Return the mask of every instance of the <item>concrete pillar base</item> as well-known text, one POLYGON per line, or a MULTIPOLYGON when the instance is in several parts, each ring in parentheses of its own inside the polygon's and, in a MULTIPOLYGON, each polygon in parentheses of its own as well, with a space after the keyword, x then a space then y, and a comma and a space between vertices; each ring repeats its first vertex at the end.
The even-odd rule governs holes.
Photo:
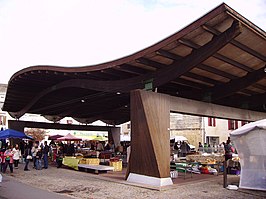
POLYGON ((164 178, 159 178, 148 176, 132 173, 130 173, 127 179, 128 182, 131 182, 140 184, 144 184, 154 186, 160 187, 163 186, 172 185, 173 183, 171 178, 170 177, 164 178))

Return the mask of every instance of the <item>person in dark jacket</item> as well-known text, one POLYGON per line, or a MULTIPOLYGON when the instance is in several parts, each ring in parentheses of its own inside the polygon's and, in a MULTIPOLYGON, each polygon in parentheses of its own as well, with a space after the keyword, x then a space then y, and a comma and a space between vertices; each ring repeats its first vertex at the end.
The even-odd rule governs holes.
POLYGON ((70 144, 72 143, 69 141, 67 141, 67 144, 65 146, 65 152, 64 152, 66 156, 74 156, 75 155, 75 151, 74 144, 70 144))
POLYGON ((32 157, 31 150, 31 148, 28 144, 25 148, 24 152, 24 156, 25 164, 24 171, 29 171, 28 166, 29 162, 31 158, 29 157, 32 157))
POLYGON ((59 146, 58 151, 56 157, 57 168, 58 168, 62 167, 63 157, 63 147, 61 146, 59 146))
POLYGON ((187 143, 184 141, 183 140, 180 147, 181 153, 181 157, 186 157, 186 154, 190 151, 190 147, 189 147, 188 143, 187 143))
POLYGON ((224 146, 225 154, 225 159, 226 161, 230 159, 232 159, 233 148, 231 142, 229 138, 224 146))
POLYGON ((42 168, 42 161, 41 163, 42 157, 42 153, 41 148, 39 148, 37 149, 36 158, 36 170, 41 170, 42 168))
POLYGON ((44 166, 43 168, 47 169, 48 167, 48 160, 49 146, 47 145, 47 141, 45 141, 44 144, 43 151, 42 149, 43 154, 44 166))

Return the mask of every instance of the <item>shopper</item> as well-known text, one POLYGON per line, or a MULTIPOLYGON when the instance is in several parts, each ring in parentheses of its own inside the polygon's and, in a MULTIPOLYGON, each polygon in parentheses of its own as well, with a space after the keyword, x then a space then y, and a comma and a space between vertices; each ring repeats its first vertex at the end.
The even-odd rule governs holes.
POLYGON ((0 151, 0 171, 3 172, 4 164, 4 155, 5 149, 3 145, 0 151))
POLYGON ((58 151, 56 155, 56 158, 57 168, 61 168, 62 167, 63 155, 63 147, 61 146, 59 146, 58 151))
POLYGON ((189 146, 186 142, 182 141, 180 148, 181 152, 181 157, 186 157, 186 154, 190 151, 190 147, 189 146))
POLYGON ((225 154, 225 159, 226 161, 230 159, 232 159, 232 154, 234 151, 234 150, 231 143, 230 139, 229 138, 224 146, 225 154))
POLYGON ((16 144, 12 151, 13 153, 14 167, 16 169, 18 169, 18 164, 21 157, 21 152, 19 148, 19 146, 20 145, 16 144))
POLYGON ((38 149, 38 145, 39 144, 35 143, 32 148, 31 150, 33 161, 33 168, 37 169, 36 168, 36 156, 38 149))
POLYGON ((24 153, 24 158, 25 164, 24 171, 29 171, 28 166, 29 162, 32 158, 31 149, 31 147, 27 145, 25 148, 24 153))
POLYGON ((41 148, 39 148, 35 151, 37 151, 36 154, 35 158, 36 160, 36 165, 35 163, 36 167, 36 170, 41 170, 42 168, 42 153, 41 148))
POLYGON ((199 152, 203 152, 204 150, 203 151, 203 146, 201 142, 199 142, 198 146, 198 150, 199 152))
POLYGON ((43 153, 44 167, 42 168, 47 169, 48 167, 48 160, 49 146, 47 145, 47 141, 45 141, 44 144, 43 150, 42 151, 43 153))
POLYGON ((13 154, 11 150, 11 148, 9 145, 7 149, 4 153, 4 164, 3 173, 5 173, 7 168, 7 166, 9 166, 11 174, 12 172, 13 174, 13 154))
POLYGON ((65 146, 65 152, 64 152, 66 156, 75 156, 75 151, 74 144, 71 143, 71 141, 67 141, 67 144, 65 146))

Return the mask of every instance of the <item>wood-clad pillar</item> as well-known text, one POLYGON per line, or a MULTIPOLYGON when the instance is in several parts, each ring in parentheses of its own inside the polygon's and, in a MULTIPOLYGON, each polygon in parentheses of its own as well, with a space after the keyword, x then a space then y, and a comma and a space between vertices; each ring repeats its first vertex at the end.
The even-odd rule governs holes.
POLYGON ((110 141, 114 141, 113 142, 115 146, 115 147, 120 146, 120 131, 121 131, 120 127, 111 127, 109 131, 108 132, 108 139, 109 143, 110 141))
POLYGON ((149 91, 135 90, 131 92, 131 150, 129 164, 127 174, 127 180, 131 182, 142 183, 157 186, 162 186, 172 184, 172 181, 170 177, 170 146, 169 142, 170 108, 170 101, 161 94, 156 93, 149 91))

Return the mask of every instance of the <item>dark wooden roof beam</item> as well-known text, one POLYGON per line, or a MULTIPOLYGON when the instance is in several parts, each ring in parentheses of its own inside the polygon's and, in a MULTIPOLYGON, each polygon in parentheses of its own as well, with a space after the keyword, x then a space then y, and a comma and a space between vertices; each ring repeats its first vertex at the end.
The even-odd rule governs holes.
POLYGON ((205 24, 201 26, 203 29, 214 35, 219 35, 221 32, 210 26, 206 24, 205 24))
POLYGON ((260 94, 252 96, 247 99, 249 106, 249 107, 253 108, 251 107, 257 107, 262 106, 265 111, 266 111, 266 93, 262 94, 260 94))
MULTIPOLYGON (((204 64, 200 64, 196 67, 206 71, 208 71, 208 72, 216 74, 229 79, 234 79, 238 77, 233 75, 229 73, 227 73, 225 72, 209 66, 204 64)), ((163 50, 158 50, 157 53, 158 54, 165 57, 172 59, 177 61, 182 59, 182 56, 177 55, 173 53, 163 50)))
POLYGON ((201 64, 197 66, 197 68, 207 71, 211 73, 213 73, 217 75, 219 75, 226 78, 231 79, 235 79, 238 77, 236 76, 231 74, 217 69, 204 64, 201 64))
POLYGON ((154 61, 144 58, 138 58, 140 59, 136 59, 135 61, 142 64, 153 67, 154 68, 158 69, 166 67, 167 65, 159 63, 159 62, 154 61))
MULTIPOLYGON (((97 117, 99 115, 107 115, 116 110, 121 110, 119 111, 125 110, 125 104, 127 104, 127 102, 121 101, 119 103, 119 100, 116 104, 107 108, 107 107, 103 109, 98 109, 92 110, 88 112, 85 112, 81 113, 78 111, 77 110, 73 112, 79 113, 78 115, 81 117, 97 117)), ((126 108, 126 111, 129 112, 129 108, 126 108)))
POLYGON ((120 75, 116 73, 115 74, 112 70, 106 69, 102 70, 101 69, 101 73, 103 73, 109 75, 111 75, 109 76, 113 78, 111 79, 119 79, 120 77, 120 75))
POLYGON ((206 83, 214 85, 221 84, 221 82, 214 80, 210 78, 206 77, 196 74, 195 74, 191 72, 186 72, 188 73, 184 74, 184 76, 192 78, 196 80, 203 81, 201 82, 206 82, 206 83))
POLYGON ((147 73, 147 71, 141 68, 127 64, 124 64, 114 67, 121 71, 128 72, 134 74, 139 75, 147 73))
POLYGON ((131 74, 133 73, 129 73, 127 72, 121 71, 117 69, 109 68, 111 69, 106 69, 102 71, 105 73, 119 77, 121 79, 129 78, 135 76, 131 74))
POLYGON ((212 101, 218 100, 218 99, 226 97, 231 95, 246 88, 247 87, 254 84, 260 80, 266 77, 265 66, 264 67, 260 69, 253 72, 248 73, 246 76, 236 79, 233 80, 223 85, 219 85, 215 86, 212 90, 212 101))
POLYGON ((197 49, 201 47, 201 46, 189 40, 185 39, 179 39, 178 42, 193 49, 197 49))
POLYGON ((182 59, 183 57, 167 51, 165 50, 160 49, 160 50, 157 51, 156 54, 160 55, 167 58, 171 58, 170 59, 178 61, 182 59))
POLYGON ((251 86, 255 87, 254 88, 260 89, 265 91, 266 93, 266 86, 264 86, 260 84, 255 84, 251 86))
POLYGON ((93 77, 98 79, 99 80, 104 79, 105 80, 109 80, 115 77, 108 74, 106 74, 102 72, 96 71, 92 71, 94 72, 87 72, 87 74, 93 77))
POLYGON ((218 36, 214 36, 211 41, 210 41, 204 45, 199 48, 194 50, 188 55, 181 60, 179 61, 175 61, 168 67, 167 67, 163 70, 164 69, 159 70, 157 74, 154 75, 154 86, 158 86, 164 84, 177 78, 181 76, 207 59, 215 54, 218 50, 222 48, 227 44, 234 38, 241 33, 241 26, 239 22, 238 21, 234 21, 230 28, 229 28, 224 32, 218 36))
POLYGON ((254 70, 245 65, 233 60, 226 57, 220 54, 216 53, 213 57, 214 57, 220 60, 230 64, 239 68, 243 70, 248 72, 252 72, 254 70))
MULTIPOLYGON (((231 43, 237 47, 258 58, 262 60, 262 61, 266 61, 266 56, 263 55, 254 50, 243 44, 235 40, 232 40, 231 43)), ((202 28, 209 32, 210 33, 214 34, 215 35, 219 35, 221 32, 212 27, 208 26, 210 25, 204 24, 206 25, 202 25, 202 28)))
POLYGON ((180 78, 177 79, 170 82, 176 85, 182 85, 197 89, 206 89, 210 87, 208 87, 204 84, 200 84, 195 82, 180 78))
MULTIPOLYGON (((248 72, 252 72, 253 70, 247 66, 231 59, 224 56, 218 53, 216 53, 212 56, 220 60, 230 64, 234 66, 239 68, 248 72)), ((177 41, 181 42, 180 43, 194 49, 197 49, 201 47, 201 46, 191 41, 185 39, 181 39, 177 41)))
POLYGON ((258 93, 258 92, 247 89, 243 89, 239 92, 252 96, 250 95, 257 95, 258 93))
MULTIPOLYGON (((39 78, 35 79, 34 77, 31 77, 31 81, 30 84, 32 87, 32 83, 37 83, 39 86, 39 84, 42 85, 47 85, 47 81, 46 83, 43 81, 44 77, 43 79, 39 78)), ((25 84, 29 84, 29 82, 27 78, 23 78, 23 76, 19 81, 19 82, 24 83, 25 81, 25 84)))

